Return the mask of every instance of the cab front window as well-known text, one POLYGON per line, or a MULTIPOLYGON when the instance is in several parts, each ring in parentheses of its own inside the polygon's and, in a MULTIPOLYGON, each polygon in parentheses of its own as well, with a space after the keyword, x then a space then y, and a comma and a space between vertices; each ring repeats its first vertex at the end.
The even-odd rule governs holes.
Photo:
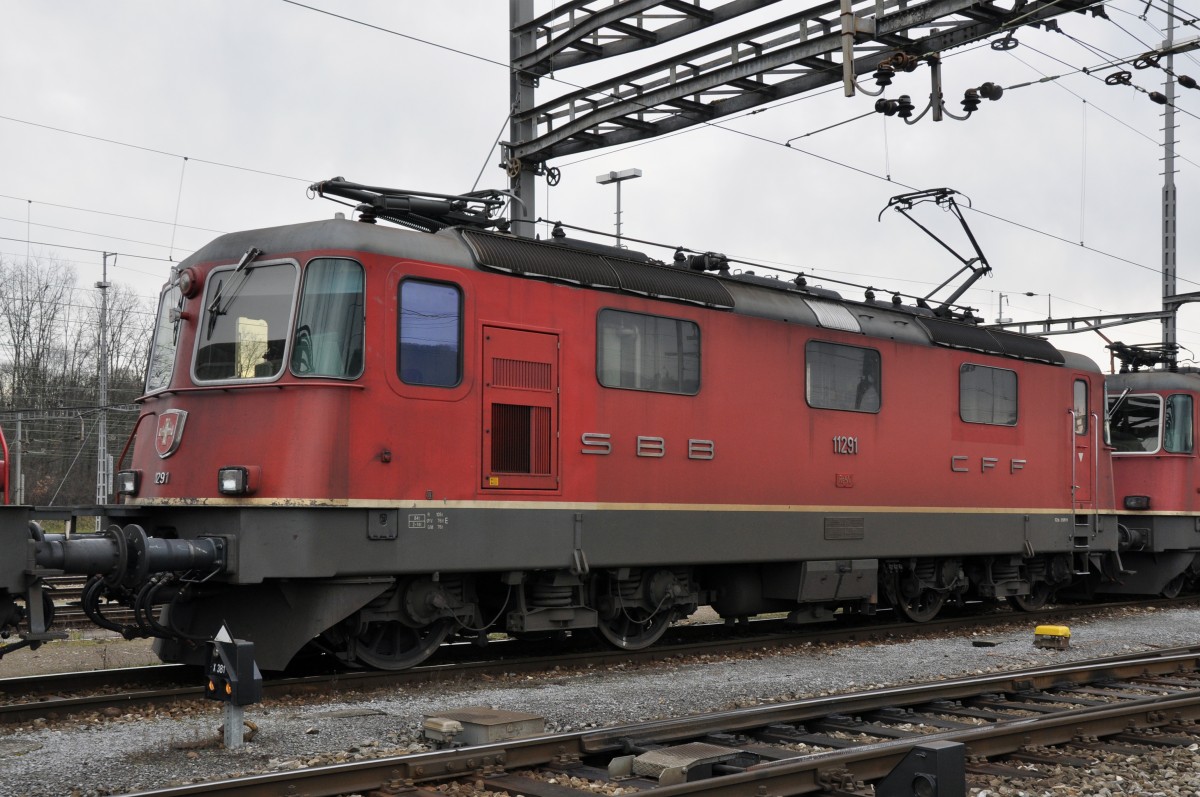
POLYGON ((1128 395, 1118 405, 1116 396, 1110 400, 1110 429, 1111 441, 1116 453, 1154 453, 1160 450, 1163 403, 1161 396, 1152 394, 1144 395, 1128 395))
POLYGON ((203 314, 200 322, 193 375, 197 382, 274 379, 282 372, 285 344, 289 336, 296 287, 297 269, 293 263, 249 264, 240 270, 233 268, 212 271, 207 280, 203 314))

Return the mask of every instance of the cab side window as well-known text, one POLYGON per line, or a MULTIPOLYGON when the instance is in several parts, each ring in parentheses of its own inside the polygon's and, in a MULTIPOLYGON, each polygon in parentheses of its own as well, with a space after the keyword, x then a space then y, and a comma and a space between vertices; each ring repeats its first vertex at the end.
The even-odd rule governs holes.
POLYGON ((1185 394, 1174 394, 1167 397, 1164 431, 1163 447, 1168 453, 1193 453, 1193 401, 1192 396, 1185 394))
POLYGON ((440 387, 454 387, 462 381, 462 294, 458 287, 450 284, 413 279, 401 281, 399 288, 398 370, 401 380, 407 384, 440 387))
POLYGON ((340 378, 355 378, 363 372, 364 294, 363 269, 358 262, 348 259, 316 258, 306 265, 299 313, 292 344, 290 364, 292 372, 298 375, 340 378))

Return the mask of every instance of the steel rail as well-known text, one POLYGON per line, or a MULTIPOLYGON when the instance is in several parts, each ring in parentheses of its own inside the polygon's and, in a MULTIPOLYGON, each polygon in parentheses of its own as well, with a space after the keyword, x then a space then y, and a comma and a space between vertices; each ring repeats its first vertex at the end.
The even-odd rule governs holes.
MULTIPOLYGON (((379 789, 394 789, 420 795, 427 793, 413 788, 423 783, 469 776, 481 780, 516 770, 576 763, 586 757, 623 752, 631 742, 645 746, 703 737, 717 731, 729 733, 780 723, 797 723, 819 717, 982 695, 1000 688, 1018 692, 1047 687, 1195 671, 1199 661, 1194 653, 1183 656, 1146 658, 1077 666, 1049 667, 1016 675, 1004 674, 917 686, 875 690, 857 695, 813 699, 601 730, 542 736, 499 743, 186 786, 139 793, 136 797, 184 797, 200 794, 246 797, 304 794, 313 797, 379 789)), ((953 730, 753 765, 742 772, 653 789, 661 797, 698 794, 714 797, 743 797, 748 794, 792 795, 826 791, 831 781, 846 778, 869 781, 885 776, 916 747, 944 741, 964 743, 968 755, 1002 756, 1030 745, 1050 746, 1071 742, 1083 736, 1104 736, 1171 726, 1200 719, 1200 683, 1187 694, 1137 698, 1117 704, 1070 708, 1050 715, 1005 720, 992 725, 953 730)))

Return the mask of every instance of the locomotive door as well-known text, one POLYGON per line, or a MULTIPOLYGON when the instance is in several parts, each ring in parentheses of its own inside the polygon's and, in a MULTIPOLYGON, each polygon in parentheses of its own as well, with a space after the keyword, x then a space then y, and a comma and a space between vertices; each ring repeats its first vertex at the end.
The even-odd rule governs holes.
POLYGON ((1090 415, 1089 384, 1086 379, 1076 379, 1073 384, 1072 423, 1073 456, 1072 471, 1073 499, 1076 510, 1092 509, 1093 491, 1095 475, 1094 469, 1093 430, 1093 420, 1090 415))
POLYGON ((482 488, 487 489, 558 489, 558 335, 525 331, 492 326, 483 326, 483 425, 482 488))

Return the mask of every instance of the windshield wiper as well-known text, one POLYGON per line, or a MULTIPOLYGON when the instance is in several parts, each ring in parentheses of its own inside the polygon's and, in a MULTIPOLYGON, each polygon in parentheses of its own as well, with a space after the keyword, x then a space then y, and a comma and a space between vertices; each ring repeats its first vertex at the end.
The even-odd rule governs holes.
POLYGON ((218 317, 227 313, 229 308, 245 283, 253 269, 248 266, 254 260, 263 254, 263 251, 255 247, 251 247, 242 256, 233 272, 235 277, 241 275, 222 308, 222 301, 224 294, 225 282, 219 282, 212 301, 207 309, 208 314, 207 339, 211 338, 218 317))

